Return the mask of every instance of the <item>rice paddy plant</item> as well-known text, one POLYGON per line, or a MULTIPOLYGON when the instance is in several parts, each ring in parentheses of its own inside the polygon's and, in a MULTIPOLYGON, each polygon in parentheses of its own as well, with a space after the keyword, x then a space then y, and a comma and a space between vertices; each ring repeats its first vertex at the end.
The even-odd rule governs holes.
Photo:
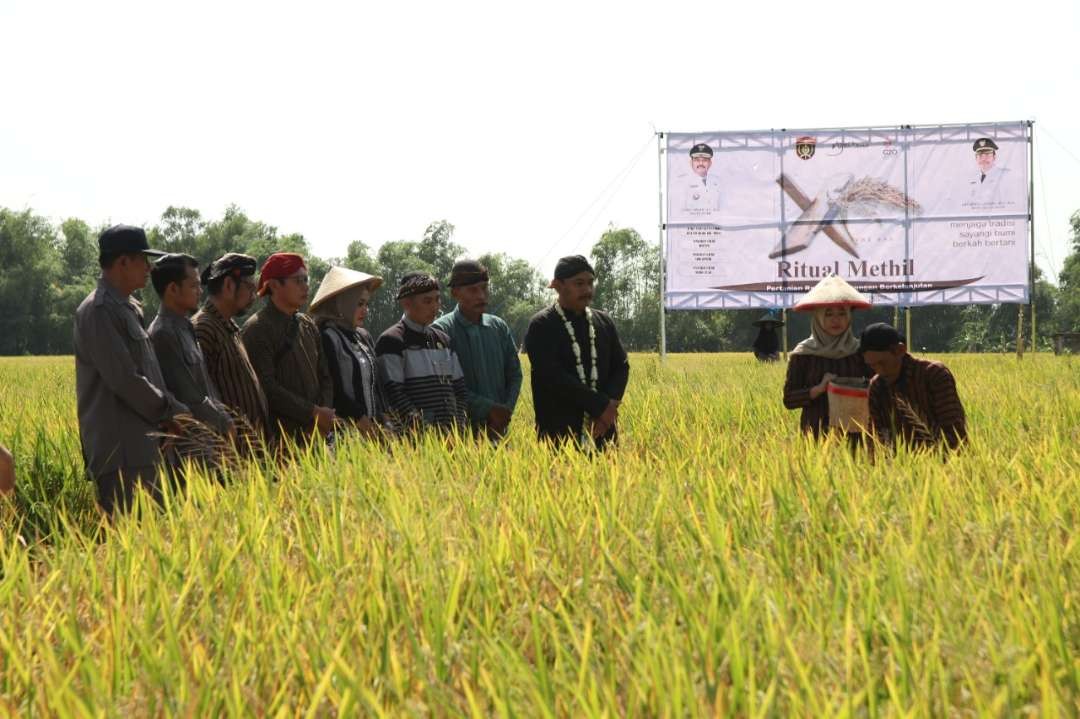
POLYGON ((953 458, 903 451, 871 462, 838 443, 817 444, 797 434, 797 416, 780 405, 784 366, 758 364, 746 355, 653 357, 634 355, 618 450, 597 456, 539 446, 533 439, 531 401, 526 388, 505 446, 433 437, 388 448, 347 437, 332 453, 315 446, 282 465, 248 464, 221 482, 192 470, 186 491, 167 494, 165 508, 147 505, 113 525, 101 524, 81 468, 71 358, 0 359, 0 437, 17 455, 18 497, 0 503, 0 711, 20 715, 164 715, 871 716, 1076 715, 1080 710, 1080 366, 1067 357, 948 356, 969 416, 970 447, 953 458))

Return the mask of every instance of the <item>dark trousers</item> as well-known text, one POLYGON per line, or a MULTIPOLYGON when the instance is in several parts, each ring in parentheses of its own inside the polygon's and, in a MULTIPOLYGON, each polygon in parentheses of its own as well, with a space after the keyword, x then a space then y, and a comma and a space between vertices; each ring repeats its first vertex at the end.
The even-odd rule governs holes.
POLYGON ((115 512, 126 513, 131 509, 135 493, 139 488, 149 493, 157 502, 161 503, 161 492, 158 482, 158 467, 153 466, 123 468, 94 478, 97 489, 97 501, 102 510, 109 516, 113 516, 115 512))

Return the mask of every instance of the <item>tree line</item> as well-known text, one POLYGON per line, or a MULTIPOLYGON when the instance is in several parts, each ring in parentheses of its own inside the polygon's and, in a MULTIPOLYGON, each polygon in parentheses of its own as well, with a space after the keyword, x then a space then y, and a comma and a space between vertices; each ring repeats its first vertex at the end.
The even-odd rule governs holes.
MULTIPOLYGON (((29 209, 18 211, 0 207, 0 260, 5 270, 0 275, 0 355, 71 354, 74 311, 98 280, 97 237, 102 228, 72 217, 56 225, 29 209)), ((394 295, 397 279, 410 269, 428 270, 444 282, 456 260, 467 255, 467 249, 455 241, 453 224, 444 220, 430 223, 418 239, 386 241, 376 249, 359 240, 351 241, 342 257, 317 257, 301 233, 283 234, 275 227, 249 217, 242 209, 230 205, 218 219, 206 218, 196 209, 169 206, 155 225, 147 229, 152 248, 193 255, 202 266, 229 251, 253 255, 260 264, 275 251, 299 252, 307 258, 313 291, 331 265, 339 265, 382 276, 387 284, 373 296, 367 326, 376 335, 401 317, 394 295)), ((631 228, 608 227, 588 252, 598 275, 594 306, 608 311, 616 319, 623 342, 630 350, 647 351, 658 349, 660 249, 631 228)), ((916 351, 1011 352, 1016 344, 1017 309, 1015 305, 924 306, 912 309, 912 346, 916 351)), ((476 257, 489 268, 491 293, 489 311, 505 319, 520 342, 532 314, 554 300, 545 278, 525 260, 499 252, 476 257)), ((757 331, 752 324, 762 311, 670 311, 666 317, 668 350, 674 352, 747 351, 757 331)), ((1072 249, 1055 284, 1037 272, 1034 293, 1039 349, 1049 349, 1054 331, 1080 332, 1080 210, 1071 217, 1072 249)), ((788 334, 792 344, 809 334, 809 317, 789 312, 788 334)), ((893 308, 876 308, 857 315, 857 325, 894 320, 893 308)), ((159 306, 155 293, 148 287, 141 294, 148 322, 159 306)), ((448 290, 444 289, 444 310, 453 308, 448 290)))

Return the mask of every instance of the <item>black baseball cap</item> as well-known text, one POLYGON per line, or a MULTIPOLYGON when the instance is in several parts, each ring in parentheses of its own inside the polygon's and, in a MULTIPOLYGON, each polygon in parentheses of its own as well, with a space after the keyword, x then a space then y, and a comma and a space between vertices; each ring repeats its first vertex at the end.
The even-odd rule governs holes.
POLYGON ((108 228, 101 233, 98 240, 100 256, 141 253, 155 257, 165 256, 166 252, 150 249, 145 231, 141 227, 119 224, 108 228))
POLYGON ((897 345, 905 342, 904 336, 892 326, 886 323, 875 323, 865 327, 860 336, 859 352, 874 351, 886 351, 897 345))

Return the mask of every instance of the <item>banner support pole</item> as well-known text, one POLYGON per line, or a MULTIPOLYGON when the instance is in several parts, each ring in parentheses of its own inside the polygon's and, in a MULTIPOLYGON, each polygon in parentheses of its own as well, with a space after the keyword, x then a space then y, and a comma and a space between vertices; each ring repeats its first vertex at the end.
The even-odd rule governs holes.
POLYGON ((905 322, 905 337, 906 343, 909 348, 913 348, 912 339, 912 331, 911 308, 912 307, 908 306, 904 308, 905 322))
POLYGON ((1024 309, 1024 304, 1018 305, 1017 330, 1016 348, 1017 358, 1019 359, 1023 359, 1024 344, 1023 331, 1024 309))
POLYGON ((781 308, 782 334, 782 345, 783 359, 786 363, 788 352, 788 337, 787 314, 787 308, 781 308))
POLYGON ((665 360, 667 351, 666 342, 666 276, 665 247, 664 236, 665 232, 663 210, 663 181, 662 176, 663 154, 662 143, 664 132, 656 132, 658 156, 657 168, 658 188, 658 223, 659 245, 659 268, 660 272, 659 291, 659 355, 661 362, 665 360))
POLYGON ((1034 165, 1035 161, 1034 150, 1034 121, 1029 119, 1028 123, 1029 163, 1029 195, 1028 218, 1030 233, 1029 301, 1031 314, 1031 349, 1033 353, 1037 352, 1036 299, 1035 256, 1035 227, 1033 210, 1034 206, 1034 165))

